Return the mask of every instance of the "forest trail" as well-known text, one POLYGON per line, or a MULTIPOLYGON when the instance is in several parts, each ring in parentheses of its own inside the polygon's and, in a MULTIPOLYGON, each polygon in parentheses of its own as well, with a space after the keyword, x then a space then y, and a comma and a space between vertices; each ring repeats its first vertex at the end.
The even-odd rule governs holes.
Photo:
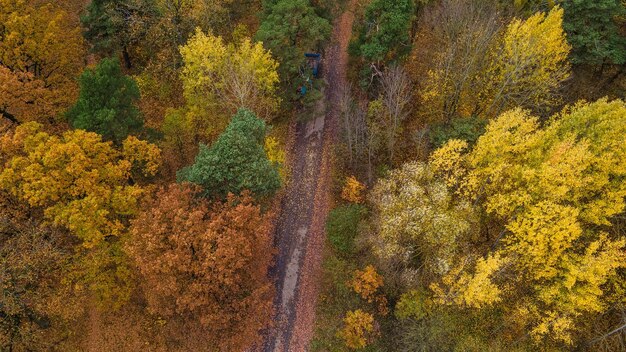
POLYGON ((322 71, 327 84, 324 94, 326 98, 319 102, 313 120, 295 123, 295 140, 293 144, 291 164, 292 168, 291 181, 287 187, 287 192, 282 202, 276 230, 275 243, 278 250, 274 270, 276 289, 274 327, 267 332, 263 352, 297 352, 306 350, 314 333, 315 311, 325 237, 324 227, 331 200, 331 160, 333 147, 337 133, 338 107, 342 89, 346 88, 348 56, 347 50, 351 34, 354 17, 353 11, 356 1, 350 0, 348 8, 334 23, 331 43, 324 55, 322 71))

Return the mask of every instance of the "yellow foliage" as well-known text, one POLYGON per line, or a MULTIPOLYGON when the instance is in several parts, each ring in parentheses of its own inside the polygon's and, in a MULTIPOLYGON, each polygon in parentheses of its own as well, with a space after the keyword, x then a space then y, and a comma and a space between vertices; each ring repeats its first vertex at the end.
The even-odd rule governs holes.
POLYGON ((286 159, 286 155, 285 151, 279 142, 277 138, 269 136, 265 139, 264 148, 268 158, 272 163, 278 166, 280 177, 284 181, 286 176, 284 167, 286 159))
MULTIPOLYGON (((0 64, 19 76, 27 73, 31 76, 30 80, 39 85, 37 81, 42 81, 40 89, 35 89, 31 92, 29 101, 37 108, 51 114, 51 116, 38 116, 40 120, 51 117, 55 117, 57 113, 66 108, 74 101, 78 89, 75 78, 79 74, 83 67, 85 49, 80 27, 75 25, 64 10, 52 3, 35 5, 28 1, 18 0, 0 0, 0 64), (38 95, 43 88, 45 95, 38 95)), ((29 113, 15 106, 5 106, 8 110, 19 109, 15 113, 29 113)), ((33 120, 34 115, 22 119, 19 115, 20 121, 33 120)), ((24 92, 24 97, 28 96, 30 92, 24 92)))
POLYGON ((470 203, 464 200, 456 201, 444 182, 436 178, 429 165, 410 161, 398 169, 390 172, 386 178, 379 180, 370 193, 370 201, 373 206, 377 235, 373 247, 374 253, 382 260, 405 272, 402 277, 410 280, 416 270, 411 259, 419 256, 424 259, 423 268, 427 271, 441 275, 447 272, 453 264, 458 246, 468 235, 476 222, 476 217, 470 203))
POLYGON ((558 102, 556 90, 563 81, 570 76, 570 67, 567 60, 571 48, 567 42, 565 33, 562 27, 563 17, 563 10, 558 7, 553 7, 548 14, 538 12, 525 20, 515 19, 509 24, 503 37, 502 47, 494 53, 494 58, 488 70, 487 75, 491 80, 484 95, 489 98, 485 110, 489 114, 517 106, 540 108, 553 106, 558 102))
POLYGON ((452 141, 434 154, 431 164, 450 183, 470 192, 460 195, 474 201, 480 201, 488 214, 504 224, 504 229, 496 242, 495 251, 485 260, 477 260, 474 266, 471 259, 457 258, 460 264, 443 276, 441 283, 431 285, 439 303, 453 303, 473 307, 481 307, 498 301, 505 286, 515 290, 512 296, 519 303, 532 308, 525 311, 518 310, 513 320, 532 330, 531 334, 538 342, 546 338, 563 343, 573 343, 573 333, 579 328, 573 322, 581 315, 604 312, 612 299, 607 283, 619 281, 618 270, 626 267, 625 247, 626 239, 616 235, 614 231, 604 232, 611 224, 611 217, 625 210, 626 185, 623 181, 626 173, 626 104, 620 100, 602 99, 594 103, 579 103, 552 117, 544 127, 540 129, 538 119, 524 110, 516 109, 503 114, 491 122, 472 150, 464 155, 460 143, 452 141), (505 270, 509 279, 497 285, 490 279, 500 268, 505 270))
POLYGON ((436 302, 443 304, 453 304, 475 308, 480 308, 492 305, 500 301, 502 292, 500 288, 491 281, 496 272, 502 268, 504 261, 499 254, 491 255, 486 258, 481 258, 476 261, 475 270, 474 274, 466 272, 464 263, 463 263, 447 273, 442 279, 442 285, 434 283, 430 287, 435 294, 436 302))
POLYGON ((363 203, 363 193, 365 189, 365 185, 359 182, 354 176, 346 177, 345 184, 342 191, 342 199, 346 200, 346 201, 359 204, 363 203))
POLYGON ((371 303, 374 301, 377 292, 379 288, 383 286, 383 277, 377 273, 375 269, 372 265, 368 265, 363 271, 357 269, 354 275, 353 280, 348 285, 365 300, 371 303))
POLYGON ((43 208, 45 217, 56 225, 65 227, 84 241, 84 246, 92 247, 100 242, 107 236, 118 236, 123 233, 125 218, 134 214, 138 208, 138 201, 143 192, 142 188, 137 185, 127 185, 133 161, 142 160, 146 162, 144 173, 149 174, 158 167, 158 147, 131 138, 126 144, 128 151, 147 152, 144 156, 137 154, 128 159, 108 142, 102 142, 101 137, 97 134, 80 130, 69 131, 60 136, 51 135, 40 131, 41 125, 33 122, 19 125, 14 133, 3 136, 1 142, 11 154, 3 155, 4 164, 0 177, 0 187, 31 206, 43 208))
POLYGON ((351 349, 360 349, 366 347, 373 337, 374 333, 374 317, 370 314, 361 310, 356 310, 354 311, 348 311, 344 319, 344 325, 343 329, 339 331, 337 335, 343 339, 347 347, 351 349))
POLYGON ((424 28, 420 31, 436 33, 430 46, 442 45, 436 48, 437 55, 431 55, 432 68, 422 74, 428 76, 420 93, 424 112, 440 121, 458 117, 481 116, 491 118, 506 110, 519 107, 545 112, 559 103, 558 87, 571 75, 568 57, 570 50, 562 25, 563 19, 563 9, 554 6, 548 13, 537 12, 525 20, 514 18, 500 34, 497 29, 497 20, 475 8, 463 10, 463 16, 456 13, 450 15, 451 21, 443 24, 439 34, 431 28, 424 28), (446 32, 448 25, 455 29, 446 32))
POLYGON ((139 139, 133 136, 129 136, 123 142, 122 150, 124 158, 143 171, 143 175, 147 177, 149 176, 153 176, 157 173, 161 163, 161 150, 155 145, 139 139))
POLYGON ((226 45, 221 37, 205 34, 198 28, 186 45, 180 48, 184 63, 181 75, 185 97, 189 106, 202 110, 224 111, 224 107, 228 107, 230 112, 224 115, 229 117, 241 107, 248 108, 267 121, 271 120, 272 115, 277 109, 280 101, 276 94, 277 87, 279 80, 277 71, 278 63, 264 47, 261 42, 253 43, 248 37, 235 44, 226 45))

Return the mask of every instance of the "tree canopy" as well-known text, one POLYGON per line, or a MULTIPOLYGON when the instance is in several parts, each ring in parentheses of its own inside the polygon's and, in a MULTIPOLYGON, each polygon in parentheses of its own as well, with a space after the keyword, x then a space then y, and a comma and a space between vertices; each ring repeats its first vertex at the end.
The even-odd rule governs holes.
POLYGON ((585 1, 575 0, 577 1, 562 1, 562 5, 565 12, 564 28, 567 33, 569 43, 573 46, 572 59, 573 63, 598 65, 606 63, 617 64, 626 64, 626 37, 620 31, 620 24, 623 28, 626 14, 626 4, 620 0, 607 0, 585 1))
POLYGON ((141 130, 143 123, 142 116, 136 104, 140 97, 138 87, 133 79, 123 74, 117 59, 103 59, 95 68, 85 70, 80 78, 80 94, 77 102, 67 113, 67 117, 74 128, 95 132, 101 135, 104 139, 113 141, 118 144, 130 134, 137 133, 141 130))
POLYGON ((186 319, 197 321, 210 333, 209 339, 216 345, 229 350, 240 350, 259 340, 259 331, 270 314, 272 305, 272 285, 267 276, 273 249, 268 215, 261 214, 260 207, 252 203, 252 199, 247 193, 238 198, 230 194, 226 201, 209 204, 206 199, 197 196, 199 187, 188 184, 173 184, 157 192, 154 202, 133 221, 129 249, 142 277, 148 303, 152 311, 165 317, 182 314, 186 319))
POLYGON ((273 195, 280 186, 280 178, 277 168, 269 160, 264 149, 265 123, 248 110, 241 109, 233 117, 230 123, 214 144, 210 146, 201 145, 200 150, 194 164, 179 171, 176 178, 180 181, 187 181, 203 186, 205 196, 220 198, 225 198, 229 193, 238 194, 244 190, 248 190, 258 197, 265 197, 273 195))

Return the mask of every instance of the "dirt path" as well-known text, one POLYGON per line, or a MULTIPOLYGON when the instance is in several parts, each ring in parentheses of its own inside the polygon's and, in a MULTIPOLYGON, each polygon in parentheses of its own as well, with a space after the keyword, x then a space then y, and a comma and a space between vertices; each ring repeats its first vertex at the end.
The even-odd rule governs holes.
MULTIPOLYGON (((293 147, 292 178, 282 204, 276 232, 276 245, 279 250, 276 259, 275 271, 277 294, 275 301, 275 327, 268 332, 263 351, 268 352, 288 352, 305 351, 312 337, 315 317, 315 310, 325 233, 324 226, 331 199, 331 160, 332 148, 337 134, 338 106, 341 89, 346 86, 347 50, 354 18, 352 11, 346 11, 337 20, 334 26, 332 42, 324 56, 323 75, 328 83, 325 92, 326 99, 318 104, 316 114, 317 118, 305 123, 297 123, 295 127, 295 142, 293 147)), ((351 0, 349 8, 353 8, 355 1, 351 0)))

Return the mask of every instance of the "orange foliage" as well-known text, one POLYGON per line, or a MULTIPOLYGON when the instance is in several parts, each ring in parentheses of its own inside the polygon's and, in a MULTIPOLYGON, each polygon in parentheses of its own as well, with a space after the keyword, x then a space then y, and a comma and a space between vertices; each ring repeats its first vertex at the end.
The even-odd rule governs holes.
POLYGON ((383 286, 383 279, 381 275, 377 273, 375 269, 372 265, 368 265, 363 271, 359 270, 355 272, 353 280, 350 283, 350 287, 364 299, 370 303, 373 301, 378 288, 383 286))
POLYGON ((359 204, 363 202, 363 191, 365 190, 365 186, 357 180, 354 176, 346 177, 346 181, 342 193, 342 198, 346 201, 359 204))
POLYGON ((173 184, 159 191, 153 203, 132 222, 130 243, 127 248, 143 277, 144 290, 150 311, 168 318, 181 317, 185 319, 198 321, 216 345, 225 350, 242 350, 259 340, 258 332, 269 318, 273 288, 266 275, 272 258, 271 224, 269 216, 261 214, 260 207, 252 204, 252 199, 247 192, 240 197, 229 195, 227 202, 210 205, 204 198, 198 198, 198 188, 189 184, 173 184))
POLYGON ((371 265, 369 265, 362 271, 358 270, 355 272, 353 280, 348 285, 365 300, 369 303, 376 303, 378 312, 383 315, 387 315, 389 311, 387 305, 387 299, 382 293, 378 292, 380 287, 384 284, 382 276, 376 272, 375 268, 371 265))

